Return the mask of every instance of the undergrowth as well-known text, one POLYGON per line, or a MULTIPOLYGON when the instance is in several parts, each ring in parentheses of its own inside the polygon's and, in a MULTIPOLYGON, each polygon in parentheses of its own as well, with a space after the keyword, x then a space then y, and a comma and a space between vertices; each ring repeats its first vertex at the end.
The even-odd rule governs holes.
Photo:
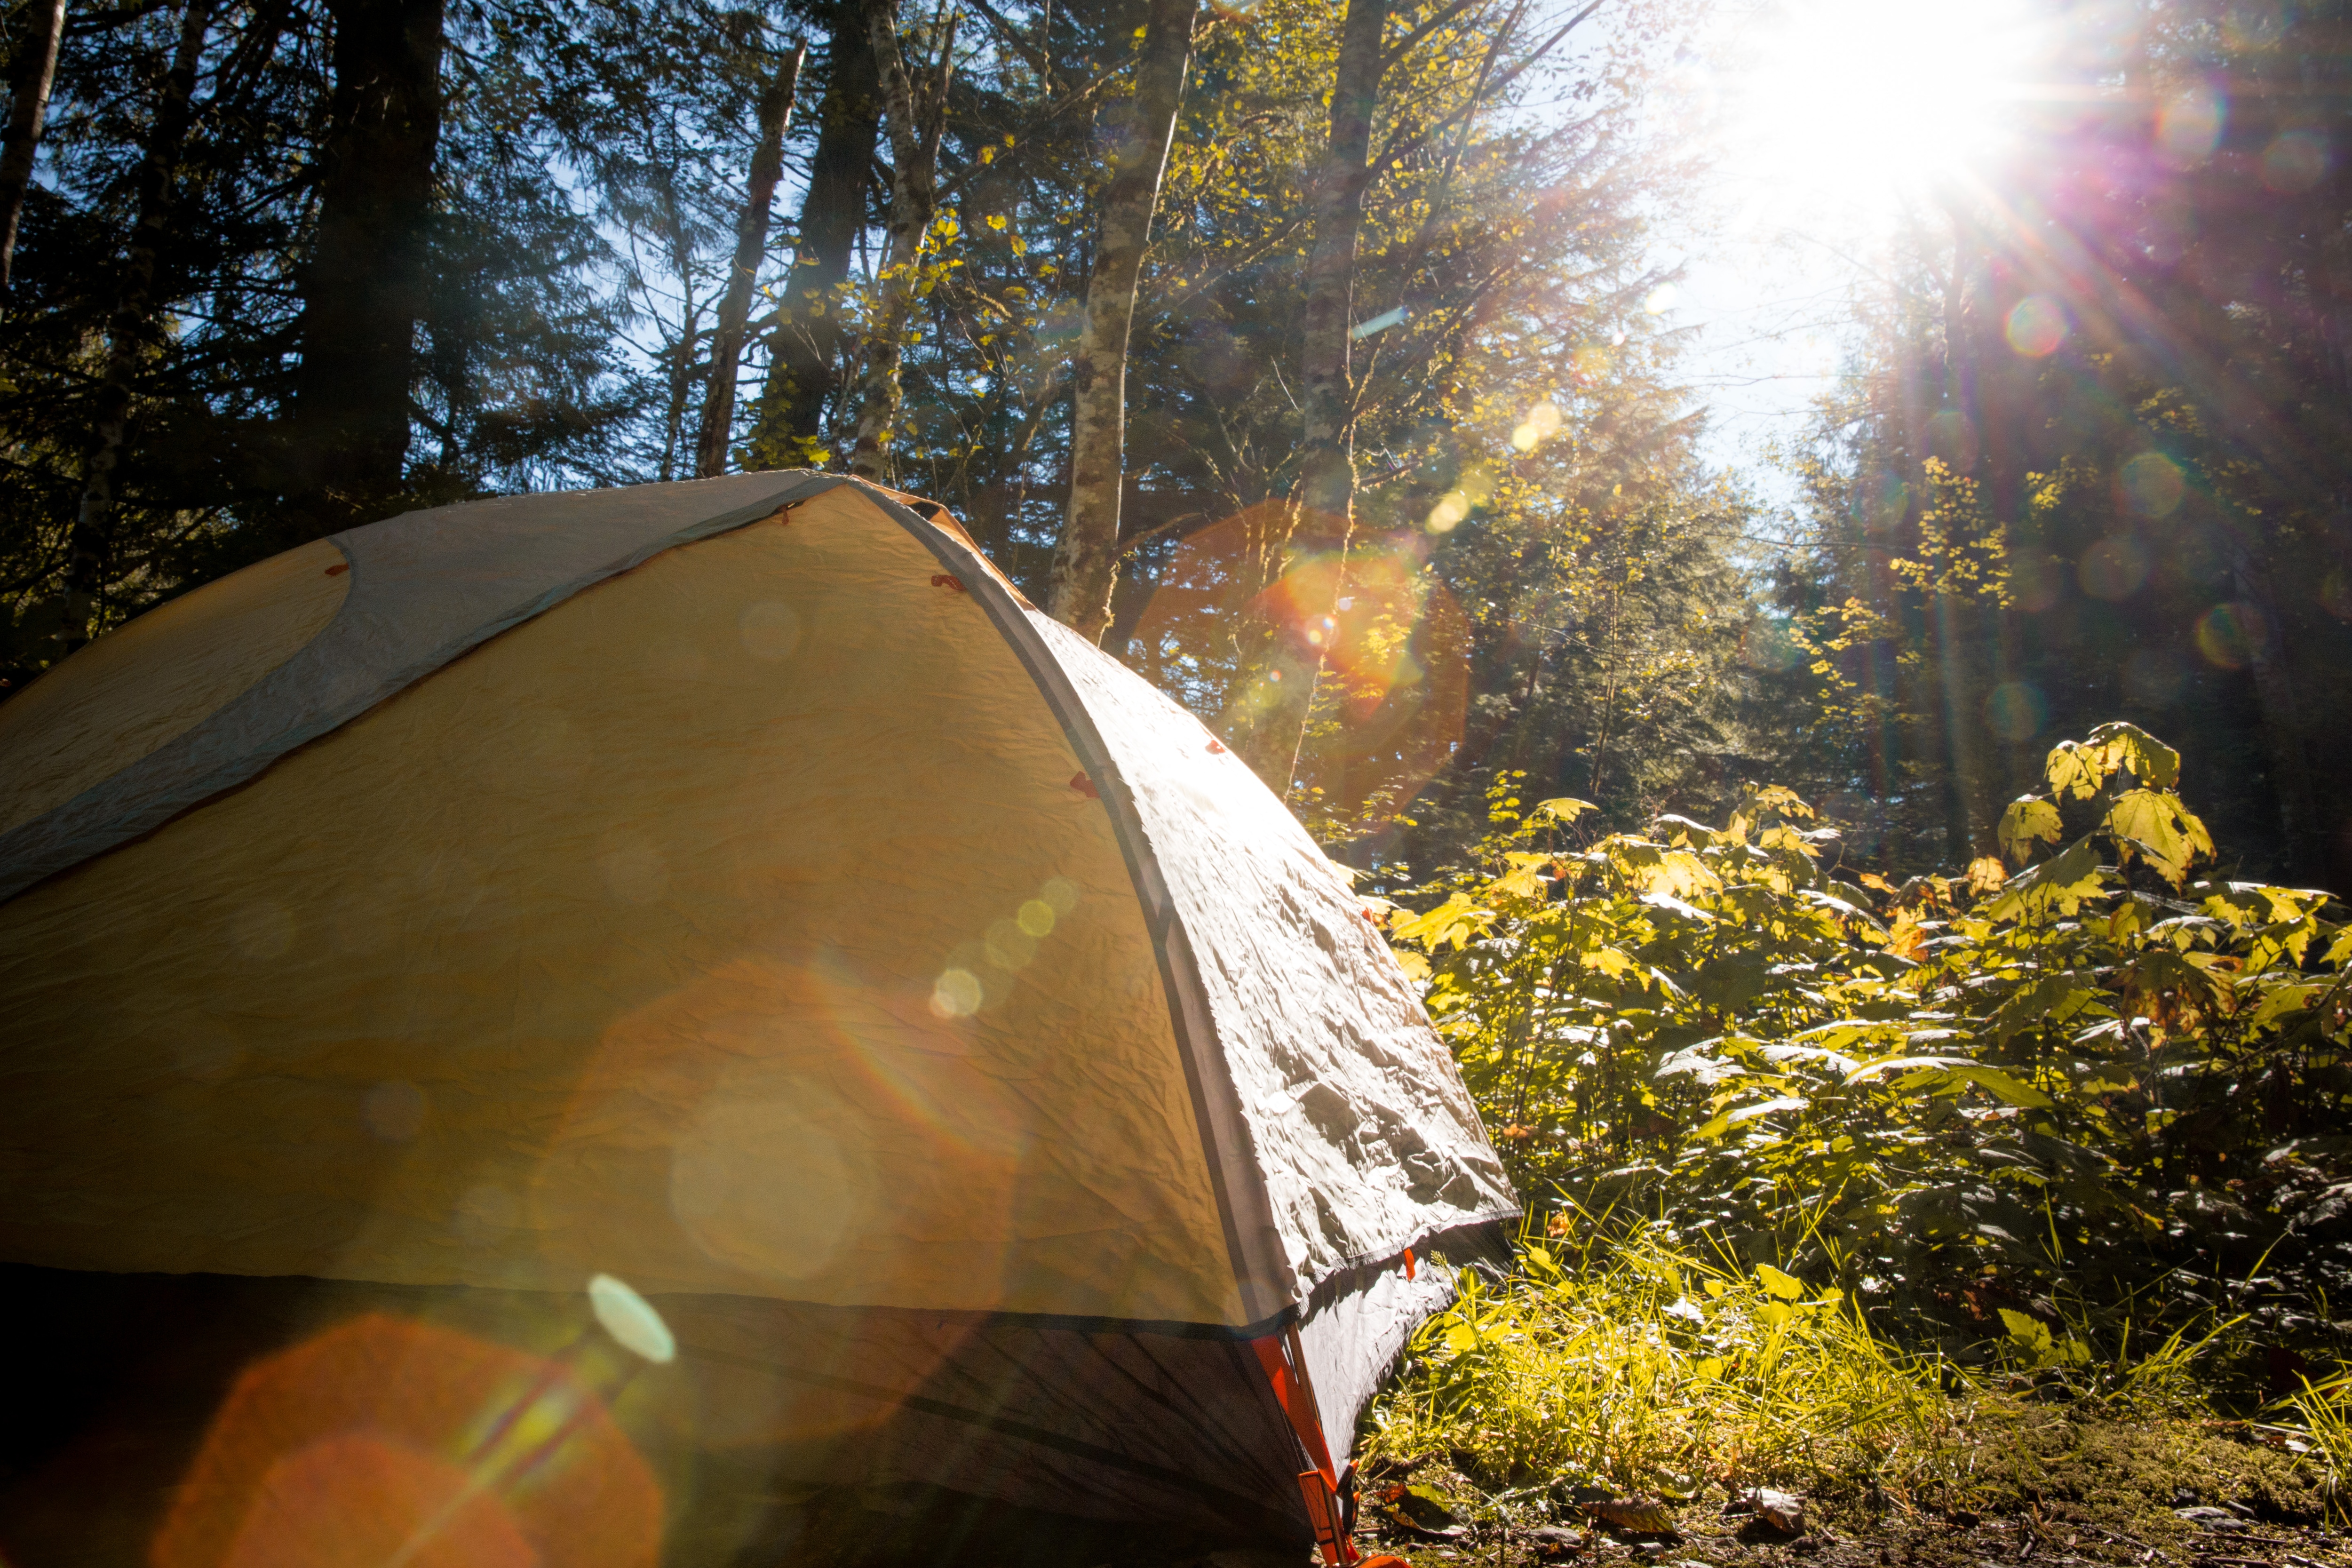
POLYGON ((1676 1249, 1650 1233, 1638 1232, 1600 1258, 1563 1259, 1540 1244, 1527 1247, 1518 1273, 1498 1284, 1465 1269, 1458 1301, 1414 1336, 1406 1375, 1374 1413, 1370 1456, 1407 1464, 1435 1453, 1498 1487, 1554 1480, 1688 1498, 1710 1481, 1727 1487, 1799 1477, 1906 1490, 1956 1479, 1974 1445, 1970 1431, 1992 1407, 1966 1373, 1936 1352, 1908 1353, 1883 1341, 1835 1288, 1820 1289, 1768 1265, 1743 1273, 1676 1249))
POLYGON ((2200 1328, 2103 1340, 2087 1316, 2042 1320, 2004 1310, 2004 1331, 1965 1360, 1895 1342, 1844 1293, 1780 1268, 1693 1253, 1654 1224, 1612 1228, 1584 1216, 1580 1243, 1523 1240, 1516 1269, 1505 1278, 1463 1268, 1454 1303, 1415 1332, 1402 1373, 1371 1413, 1362 1459, 1371 1473, 1416 1471, 1434 1458, 1470 1484, 1482 1509, 1580 1488, 1683 1501, 1771 1485, 1883 1508, 1958 1510, 2043 1489, 2034 1476, 2076 1448, 2084 1426, 2219 1434, 2291 1461, 2295 1491, 2331 1520, 2352 1523, 2352 1364, 2275 1401, 2246 1407, 2222 1368, 2242 1346, 2246 1318, 2210 1316, 2200 1328))

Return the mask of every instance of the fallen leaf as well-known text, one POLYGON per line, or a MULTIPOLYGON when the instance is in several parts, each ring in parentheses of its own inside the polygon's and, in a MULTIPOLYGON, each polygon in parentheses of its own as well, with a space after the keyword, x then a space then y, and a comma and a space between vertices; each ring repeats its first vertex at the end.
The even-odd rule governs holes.
POLYGON ((1601 1522, 1631 1534, 1679 1535, 1678 1531, 1662 1505, 1654 1500, 1631 1498, 1615 1498, 1584 1503, 1587 1512, 1601 1522))

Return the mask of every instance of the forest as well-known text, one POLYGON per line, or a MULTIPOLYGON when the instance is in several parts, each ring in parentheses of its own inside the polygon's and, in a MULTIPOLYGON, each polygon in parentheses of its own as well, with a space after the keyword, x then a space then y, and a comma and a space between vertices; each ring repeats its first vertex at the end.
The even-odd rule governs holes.
MULTIPOLYGON (((2025 6, 1996 138, 1886 196, 1835 278, 1837 372, 1761 448, 1731 456, 1697 367, 1708 344, 1674 309, 1740 128, 1724 81, 1785 8, 1715 0, 8 0, 0 47, 12 110, 0 165, 0 700, 143 610, 284 549, 405 510, 476 498, 806 467, 846 471, 946 507, 1026 595, 1207 721, 1346 866, 1450 1046, 1530 1213, 1520 1264, 1425 1329, 1367 1439, 1399 1550, 1451 1553, 1622 1497, 1677 1510, 1785 1483, 1851 1510, 2085 1543, 2101 1532, 2223 1565, 2309 1558, 2218 1556, 2194 1510, 2218 1500, 2309 1552, 2352 1513, 2352 5, 2329 0, 2042 0, 2025 6)), ((1972 26, 1969 7, 1919 5, 1914 53, 1972 26)))

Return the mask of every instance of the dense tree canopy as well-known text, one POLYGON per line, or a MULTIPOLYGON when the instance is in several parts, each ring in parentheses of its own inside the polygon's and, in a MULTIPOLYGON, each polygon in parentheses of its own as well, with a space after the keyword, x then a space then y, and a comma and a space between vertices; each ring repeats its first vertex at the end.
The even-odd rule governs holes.
POLYGON ((1698 456, 1706 406, 1683 391, 1656 261, 1705 177, 1682 62, 1713 13, 1659 0, 1559 10, 1513 0, 1263 0, 1247 9, 1108 0, 916 8, 863 0, 720 10, 697 0, 227 0, 67 8, 50 64, 51 5, 19 0, 5 14, 14 127, 0 177, 32 158, 0 324, 0 639, 12 687, 143 606, 288 544, 407 507, 525 489, 678 479, 737 464, 851 466, 948 504, 1024 587, 1197 708, 1351 858, 1435 868, 1475 838, 1498 768, 1594 799, 1622 826, 1662 810, 1720 809, 1768 773, 1823 798, 1885 870, 1979 855, 2051 734, 2126 713, 2179 735, 2213 768, 2211 815, 2259 869, 2330 879, 2351 849, 2328 796, 2351 665, 2340 18, 2330 5, 2262 9, 2203 0, 2051 9, 2035 97, 2002 157, 1916 185, 1856 294, 1852 371, 1790 460, 1802 493, 1796 550, 1762 549, 1757 502, 1698 456))

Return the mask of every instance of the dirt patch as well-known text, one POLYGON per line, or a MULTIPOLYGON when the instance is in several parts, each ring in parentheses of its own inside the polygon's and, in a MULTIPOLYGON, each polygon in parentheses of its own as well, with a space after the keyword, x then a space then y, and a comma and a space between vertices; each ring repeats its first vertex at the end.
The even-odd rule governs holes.
POLYGON ((1934 1498, 1896 1498, 1864 1488, 1807 1488, 1801 1476, 1755 1478, 1804 1498, 1805 1532, 1789 1539, 1733 1502, 1738 1485, 1710 1484, 1687 1501, 1664 1500, 1675 1534, 1636 1535, 1595 1523, 1573 1494, 1519 1487, 1487 1495, 1461 1472, 1423 1468, 1412 1481, 1447 1499, 1455 1521, 1436 1530, 1367 1514, 1361 1544, 1405 1558, 1418 1568, 2001 1568, 2024 1563, 2053 1568, 2352 1568, 2352 1536, 2329 1526, 2326 1479, 2319 1466, 2244 1423, 2168 1420, 2137 1424, 2084 1422, 2028 1411, 1987 1435, 1958 1478, 1934 1498))

